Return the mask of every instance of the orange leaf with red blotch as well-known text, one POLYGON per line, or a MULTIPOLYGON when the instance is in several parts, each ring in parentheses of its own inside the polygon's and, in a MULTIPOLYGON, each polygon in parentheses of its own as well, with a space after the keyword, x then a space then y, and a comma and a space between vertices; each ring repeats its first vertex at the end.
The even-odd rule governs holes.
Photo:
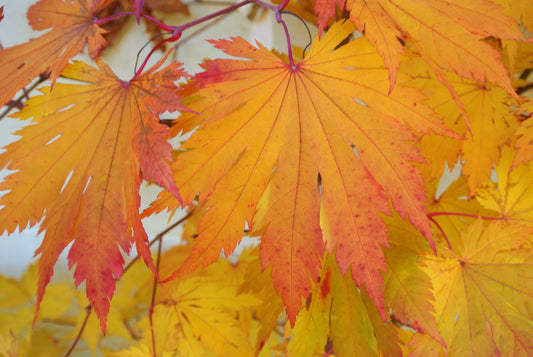
POLYGON ((70 267, 76 265, 74 276, 77 285, 86 280, 87 295, 99 318, 104 331, 110 301, 115 289, 115 281, 123 272, 122 250, 127 253, 134 241, 138 252, 153 270, 147 237, 139 216, 140 199, 138 191, 142 178, 159 183, 179 198, 169 163, 171 159, 171 146, 166 140, 168 128, 160 123, 155 113, 182 109, 174 81, 184 75, 177 62, 158 71, 162 61, 145 73, 127 82, 118 79, 107 66, 97 59, 100 70, 81 62, 68 64, 61 76, 87 83, 77 85, 57 83, 52 94, 49 87, 42 89, 43 95, 31 98, 24 109, 13 116, 22 119, 33 117, 33 124, 16 133, 23 138, 5 147, 7 151, 0 155, 0 166, 15 171, 0 184, 0 189, 11 191, 0 198, 0 229, 9 232, 37 224, 44 217, 39 230, 46 231, 43 242, 37 252, 41 254, 39 265, 38 304, 53 273, 53 267, 61 251, 73 241, 68 258, 70 267))
POLYGON ((0 81, 3 86, 0 96, 0 105, 6 104, 17 92, 39 75, 50 72, 50 77, 53 83, 57 79, 62 69, 67 65, 68 61, 82 50, 87 42, 90 55, 94 58, 107 43, 102 36, 106 31, 93 23, 94 16, 110 1, 88 0, 78 0, 66 2, 59 0, 42 0, 30 7, 28 14, 29 24, 36 30, 42 30, 52 27, 52 29, 39 37, 22 44, 4 49, 0 53, 0 81))
MULTIPOLYGON (((389 213, 389 200, 402 217, 407 216, 432 244, 431 231, 424 204, 425 196, 422 177, 411 163, 424 160, 409 142, 418 139, 406 126, 410 126, 418 131, 452 135, 422 102, 424 97, 414 89, 399 86, 388 96, 388 72, 378 54, 364 38, 335 49, 355 28, 350 22, 336 23, 321 40, 315 42, 308 54, 300 63, 292 67, 263 47, 256 48, 240 38, 212 42, 226 53, 245 60, 215 60, 204 64, 205 72, 198 75, 192 85, 199 87, 189 108, 199 113, 200 128, 184 144, 173 165, 177 185, 187 205, 199 194, 199 202, 207 208, 198 228, 196 242, 190 257, 171 278, 207 265, 217 259, 222 248, 229 255, 241 239, 245 223, 254 231, 262 233, 260 260, 264 269, 272 265, 272 279, 286 306, 289 318, 293 322, 304 298, 308 296, 312 280, 317 280, 320 268, 320 258, 325 247, 332 251, 338 246, 336 259, 343 273, 350 269, 359 286, 364 286, 383 314, 382 272, 385 266, 381 245, 387 245, 386 228, 378 212, 389 213)), ((164 193, 148 212, 153 212, 177 206, 164 193)), ((187 114, 177 119, 187 121, 196 114, 187 114)), ((404 82, 407 77, 401 73, 399 77, 404 82)))

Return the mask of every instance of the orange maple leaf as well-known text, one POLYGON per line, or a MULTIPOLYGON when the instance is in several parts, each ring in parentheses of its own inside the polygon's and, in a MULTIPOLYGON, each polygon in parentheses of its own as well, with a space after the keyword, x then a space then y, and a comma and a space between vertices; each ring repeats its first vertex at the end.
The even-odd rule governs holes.
POLYGON ((0 190, 11 190, 0 199, 0 228, 12 233, 18 225, 21 230, 28 224, 35 225, 44 217, 39 231, 46 231, 42 244, 35 254, 42 253, 39 263, 38 306, 53 272, 53 267, 61 251, 74 240, 69 253, 69 267, 77 265, 74 275, 76 286, 85 280, 87 295, 97 314, 104 331, 110 301, 116 288, 114 278, 120 278, 124 267, 121 249, 127 253, 134 241, 139 253, 148 265, 153 268, 150 252, 147 246, 148 240, 139 216, 140 199, 138 189, 143 177, 164 186, 179 199, 169 163, 171 159, 171 146, 165 139, 169 135, 168 130, 153 113, 183 109, 176 94, 178 88, 172 83, 184 73, 177 62, 158 71, 162 61, 145 73, 128 82, 117 79, 108 66, 97 59, 100 70, 81 62, 68 64, 61 76, 88 83, 80 85, 57 84, 52 94, 49 87, 41 90, 44 94, 30 99, 27 107, 12 117, 24 119, 33 117, 34 125, 27 126, 17 133, 23 138, 7 146, 7 151, 0 155, 0 167, 18 171, 10 175, 0 185, 0 190))
MULTIPOLYGON (((322 253, 326 246, 331 252, 338 246, 336 259, 344 274, 350 268, 359 285, 363 285, 383 313, 382 291, 383 279, 380 272, 386 266, 380 245, 387 245, 386 228, 378 212, 389 213, 389 198, 396 210, 420 229, 432 245, 431 231, 424 204, 426 199, 421 175, 411 163, 424 161, 415 148, 407 142, 418 139, 405 124, 419 131, 452 135, 422 102, 423 96, 412 88, 400 87, 388 95, 387 71, 380 57, 364 37, 334 50, 355 28, 350 22, 336 23, 320 41, 316 41, 304 60, 292 67, 260 45, 258 49, 240 38, 212 42, 229 55, 242 57, 246 60, 215 60, 204 64, 205 72, 198 75, 193 83, 199 90, 189 108, 199 113, 200 127, 184 145, 173 166, 177 185, 187 205, 200 193, 199 202, 208 208, 199 225, 195 246, 187 261, 171 278, 209 264, 217 258, 222 248, 229 255, 241 239, 246 221, 252 230, 263 232, 260 258, 264 269, 272 263, 272 278, 285 303, 290 320, 294 322, 303 298, 308 296, 312 281, 318 278, 322 253)), ((164 194, 148 212, 176 207, 169 196, 164 194)), ((177 119, 188 122, 193 114, 187 114, 177 119)))
POLYGON ((13 97, 15 93, 41 74, 49 72, 52 83, 56 80, 63 68, 67 65, 68 61, 82 50, 87 42, 90 56, 94 58, 106 44, 102 35, 107 32, 94 23, 94 16, 111 1, 109 0, 78 0, 66 2, 59 0, 42 0, 28 8, 28 20, 34 30, 43 30, 52 27, 52 29, 39 37, 28 42, 15 46, 0 51, 0 81, 3 85, 3 89, 0 94, 0 105, 4 104, 13 97))
MULTIPOLYGON (((463 1, 454 2, 439 0, 347 0, 345 6, 350 13, 350 18, 376 48, 385 59, 385 63, 390 70, 390 83, 392 88, 396 81, 396 75, 399 65, 399 54, 403 53, 402 41, 408 39, 427 61, 439 68, 454 72, 463 77, 483 82, 488 81, 499 85, 509 93, 516 96, 512 87, 509 74, 499 59, 500 53, 489 45, 480 41, 483 37, 493 36, 501 39, 524 40, 515 20, 503 14, 503 7, 487 0, 463 1)), ((317 0, 316 10, 324 9, 329 14, 339 0, 317 0)), ((319 29, 327 25, 327 17, 319 15, 319 29)))

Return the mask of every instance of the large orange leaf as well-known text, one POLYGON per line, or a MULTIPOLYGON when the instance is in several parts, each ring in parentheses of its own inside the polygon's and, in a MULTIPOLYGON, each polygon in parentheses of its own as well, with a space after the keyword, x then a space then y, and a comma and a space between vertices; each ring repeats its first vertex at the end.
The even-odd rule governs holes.
POLYGON ((0 190, 11 190, 0 199, 0 228, 11 233, 18 227, 22 230, 28 224, 35 225, 44 217, 39 230, 46 231, 43 242, 36 253, 41 253, 38 303, 42 298, 47 284, 53 273, 53 267, 60 253, 70 242, 74 241, 68 257, 70 267, 77 265, 74 275, 76 284, 86 281, 87 295, 105 329, 106 317, 115 287, 114 279, 121 276, 124 267, 121 249, 127 253, 134 241, 138 251, 147 263, 152 266, 151 256, 147 246, 147 237, 140 220, 138 189, 143 177, 164 186, 178 198, 178 191, 172 179, 170 146, 165 139, 169 134, 167 127, 159 123, 156 113, 180 107, 173 82, 183 74, 177 63, 156 72, 162 61, 140 76, 128 82, 118 79, 107 66, 97 59, 100 70, 81 62, 68 65, 62 73, 64 77, 88 83, 79 85, 57 84, 52 94, 49 88, 42 89, 43 95, 31 98, 25 108, 13 117, 24 119, 33 117, 33 124, 16 133, 23 138, 7 146, 7 151, 0 155, 0 166, 17 171, 6 178, 0 185, 0 190))
MULTIPOLYGON (((345 6, 350 12, 350 18, 365 35, 377 48, 379 53, 384 57, 386 66, 391 70, 391 86, 396 82, 396 72, 399 66, 399 54, 403 53, 403 47, 400 41, 408 39, 426 60, 442 69, 453 71, 463 77, 483 82, 487 80, 500 86, 510 93, 514 93, 509 76, 504 66, 499 60, 499 52, 487 44, 480 41, 484 37, 493 36, 498 38, 521 40, 522 36, 515 21, 503 14, 502 7, 486 0, 455 1, 433 0, 347 0, 345 6)), ((338 0, 317 0, 315 10, 331 12, 338 0)), ((327 22, 327 17, 319 15, 319 27, 323 28, 327 22)))
POLYGON ((40 74, 50 72, 50 78, 54 82, 70 59, 81 51, 87 42, 90 55, 94 58, 107 43, 102 36, 106 32, 101 28, 93 23, 95 15, 111 1, 107 0, 78 0, 66 2, 61 0, 42 0, 28 8, 28 17, 30 25, 36 30, 52 29, 39 37, 28 42, 15 46, 0 51, 0 82, 3 86, 0 95, 0 105, 4 104, 12 98, 16 92, 29 83, 40 74))
MULTIPOLYGON (((473 223, 461 235, 463 247, 452 246, 452 251, 443 246, 438 249, 439 257, 428 256, 426 272, 432 277, 436 299, 435 306, 438 328, 447 345, 446 356, 529 356, 533 354, 533 327, 531 311, 533 300, 533 282, 532 249, 527 247, 527 242, 533 232, 531 228, 499 221, 484 225, 481 218, 473 223)), ((425 335, 415 334, 410 344, 416 347, 413 356, 438 356, 442 346, 425 335)))
MULTIPOLYGON (((206 72, 198 75, 193 85, 199 88, 189 108, 199 113, 200 128, 184 144, 173 166, 177 185, 187 205, 200 193, 198 200, 208 208, 199 225, 195 246, 189 258, 173 277, 212 263, 223 249, 228 255, 239 243, 246 221, 254 231, 263 233, 260 258, 264 269, 271 264, 274 285, 280 292, 290 318, 293 322, 303 299, 308 296, 312 280, 317 280, 324 245, 332 252, 338 245, 336 259, 344 274, 349 268, 360 286, 364 286, 384 314, 381 271, 386 267, 380 245, 388 245, 385 226, 378 212, 389 213, 389 200, 403 218, 407 216, 432 244, 430 225, 427 219, 422 177, 411 163, 424 161, 415 148, 407 142, 418 139, 406 125, 419 131, 453 135, 421 102, 423 96, 413 89, 400 86, 388 95, 388 72, 378 54, 363 37, 335 50, 354 29, 350 22, 336 23, 321 40, 315 42, 308 54, 300 63, 292 67, 260 45, 258 49, 241 39, 215 41, 216 46, 231 55, 245 58, 245 60, 216 60, 203 64, 206 72)), ((170 198, 163 195, 150 212, 176 207, 170 198)), ((193 113, 178 118, 189 123, 193 113)))

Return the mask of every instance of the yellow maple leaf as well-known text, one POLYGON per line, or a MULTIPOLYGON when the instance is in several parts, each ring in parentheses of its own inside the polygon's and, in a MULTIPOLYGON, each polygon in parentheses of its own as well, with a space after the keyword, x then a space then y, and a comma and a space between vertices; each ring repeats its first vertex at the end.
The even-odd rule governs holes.
POLYGON ((482 185, 489 176, 494 165, 499 162, 501 146, 512 136, 518 125, 518 118, 510 107, 514 100, 501 88, 489 84, 485 85, 469 80, 462 79, 452 74, 446 74, 447 82, 455 90, 456 99, 452 98, 447 88, 441 84, 438 79, 428 74, 429 69, 420 58, 414 57, 402 63, 402 68, 416 78, 408 82, 428 94, 428 103, 440 115, 444 118, 444 122, 457 133, 463 136, 465 140, 454 140, 450 138, 430 135, 424 136, 418 145, 425 157, 431 158, 428 169, 421 168, 422 172, 427 172, 430 178, 438 178, 442 175, 445 162, 451 167, 457 162, 458 156, 462 161, 462 170, 467 179, 469 191, 469 197, 473 195, 476 189, 482 185), (465 125, 462 111, 456 104, 457 99, 461 102, 466 116, 469 122, 469 129, 465 125))
MULTIPOLYGON (((484 207, 474 198, 468 198, 469 193, 465 176, 461 176, 454 181, 437 197, 436 193, 437 189, 437 180, 427 184, 428 195, 431 199, 427 206, 429 211, 428 215, 435 224, 435 230, 440 228, 446 234, 446 238, 453 246, 462 247, 463 243, 461 239, 461 234, 472 221, 479 216, 494 218, 500 217, 497 213, 484 207)), ((436 240, 444 237, 437 235, 436 240)), ((445 244, 443 240, 441 244, 445 244)))
POLYGON ((331 303, 330 324, 330 333, 335 353, 341 356, 359 355, 372 356, 377 355, 379 334, 375 334, 371 315, 373 311, 367 310, 361 296, 363 293, 359 291, 349 272, 343 277, 338 267, 330 264, 331 271, 331 290, 333 295, 331 303))
POLYGON ((425 271, 432 279, 436 299, 434 303, 438 328, 447 346, 444 350, 442 346, 425 335, 415 334, 410 344, 415 347, 414 356, 435 356, 444 351, 450 356, 473 356, 477 355, 490 356, 498 355, 507 356, 520 356, 533 354, 533 324, 530 307, 533 302, 533 268, 532 263, 533 251, 523 246, 533 233, 533 229, 518 225, 499 221, 484 225, 483 220, 479 218, 462 233, 463 247, 452 246, 453 251, 443 246, 438 248, 439 257, 427 256, 425 271))
POLYGON ((386 219, 389 232, 390 249, 384 249, 387 266, 385 278, 384 294, 386 303, 391 310, 395 319, 405 325, 420 332, 425 333, 443 344, 445 344, 439 332, 435 321, 433 304, 434 300, 430 278, 423 270, 423 254, 430 254, 427 245, 423 245, 423 237, 408 223, 396 216, 392 219, 386 219))
POLYGON ((494 212, 506 220, 517 223, 533 226, 533 208, 531 204, 533 197, 533 163, 522 165, 512 169, 512 165, 516 157, 514 150, 506 146, 503 149, 501 160, 495 169, 497 177, 497 182, 487 179, 484 187, 478 190, 475 198, 483 207, 494 212))
MULTIPOLYGON (((238 292, 244 292, 251 293, 255 296, 261 299, 262 303, 253 311, 254 317, 260 324, 259 328, 255 335, 255 351, 256 355, 262 352, 266 353, 264 347, 271 339, 272 332, 277 329, 279 321, 283 311, 283 303, 280 297, 276 292, 272 284, 270 277, 270 267, 263 272, 259 259, 259 249, 255 247, 252 251, 243 253, 248 259, 245 274, 238 292)), ((238 260, 240 265, 243 255, 238 260)))
POLYGON ((18 340, 16 336, 12 333, 7 336, 2 334, 0 334, 0 355, 4 357, 14 357, 18 356, 19 352, 18 340))
POLYGON ((307 308, 300 310, 293 328, 292 329, 288 321, 286 324, 284 338, 289 340, 286 348, 287 356, 306 356, 323 355, 325 351, 327 340, 329 335, 331 303, 332 297, 331 282, 332 268, 335 264, 333 257, 326 254, 324 267, 320 274, 319 281, 313 286, 310 297, 310 301, 307 308))
MULTIPOLYGON (((216 356, 251 355, 253 350, 247 334, 242 329, 238 318, 240 311, 255 308, 261 301, 249 293, 237 293, 242 279, 228 279, 231 275, 239 276, 239 267, 233 267, 227 262, 221 260, 200 274, 195 274, 172 281, 159 288, 152 317, 157 355, 165 352, 180 356, 207 355, 212 354, 216 356)), ((150 328, 144 321, 145 333, 140 345, 151 346, 150 328)), ((164 253, 162 259, 166 260, 169 256, 164 253)))

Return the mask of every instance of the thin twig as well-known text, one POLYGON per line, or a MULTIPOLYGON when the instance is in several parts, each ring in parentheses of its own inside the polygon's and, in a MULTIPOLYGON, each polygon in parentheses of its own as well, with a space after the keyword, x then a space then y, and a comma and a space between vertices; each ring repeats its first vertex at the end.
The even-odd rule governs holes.
MULTIPOLYGON (((152 345, 153 357, 157 357, 155 337, 153 321, 153 316, 155 300, 156 293, 158 280, 156 276, 154 276, 154 280, 153 285, 151 301, 149 311, 149 318, 151 334, 152 345)), ((159 239, 158 247, 158 251, 156 261, 156 270, 159 275, 160 258, 161 256, 162 243, 162 239, 159 239)))
MULTIPOLYGON (((192 210, 179 220, 168 227, 160 233, 149 243, 148 247, 150 247, 156 242, 162 239, 162 237, 175 228, 181 224, 193 214, 196 212, 192 210)), ((138 255, 130 261, 125 267, 123 273, 124 274, 134 263, 140 259, 139 255, 138 255)))
POLYGON ((313 38, 312 37, 310 30, 307 24, 301 17, 294 13, 287 11, 280 11, 281 14, 288 14, 293 16, 300 20, 302 22, 306 29, 308 34, 309 40, 307 44, 304 48, 303 51, 302 58, 305 57, 305 53, 307 49, 312 43, 313 38))
POLYGON ((75 339, 67 353, 66 352, 65 357, 69 357, 70 355, 73 351, 81 337, 82 334, 87 324, 92 309, 89 305, 85 308, 87 312, 86 316, 80 329, 75 339))
POLYGON ((505 220, 505 218, 503 217, 494 217, 482 216, 471 214, 455 212, 432 212, 427 214, 428 217, 440 216, 444 215, 449 216, 457 216, 473 218, 477 218, 479 217, 485 220, 505 220))
POLYGON ((39 85, 45 81, 49 78, 49 73, 44 73, 39 76, 36 82, 27 87, 23 88, 23 93, 16 99, 10 100, 7 105, 7 109, 0 115, 0 120, 7 116, 12 109, 16 107, 20 109, 23 107, 23 102, 24 98, 28 99, 28 94, 32 91, 39 85))
POLYGON ((439 230, 442 234, 447 243, 449 249, 453 251, 453 249, 449 240, 447 236, 442 228, 434 218, 428 215, 428 218, 431 222, 435 224, 435 225, 439 230))

